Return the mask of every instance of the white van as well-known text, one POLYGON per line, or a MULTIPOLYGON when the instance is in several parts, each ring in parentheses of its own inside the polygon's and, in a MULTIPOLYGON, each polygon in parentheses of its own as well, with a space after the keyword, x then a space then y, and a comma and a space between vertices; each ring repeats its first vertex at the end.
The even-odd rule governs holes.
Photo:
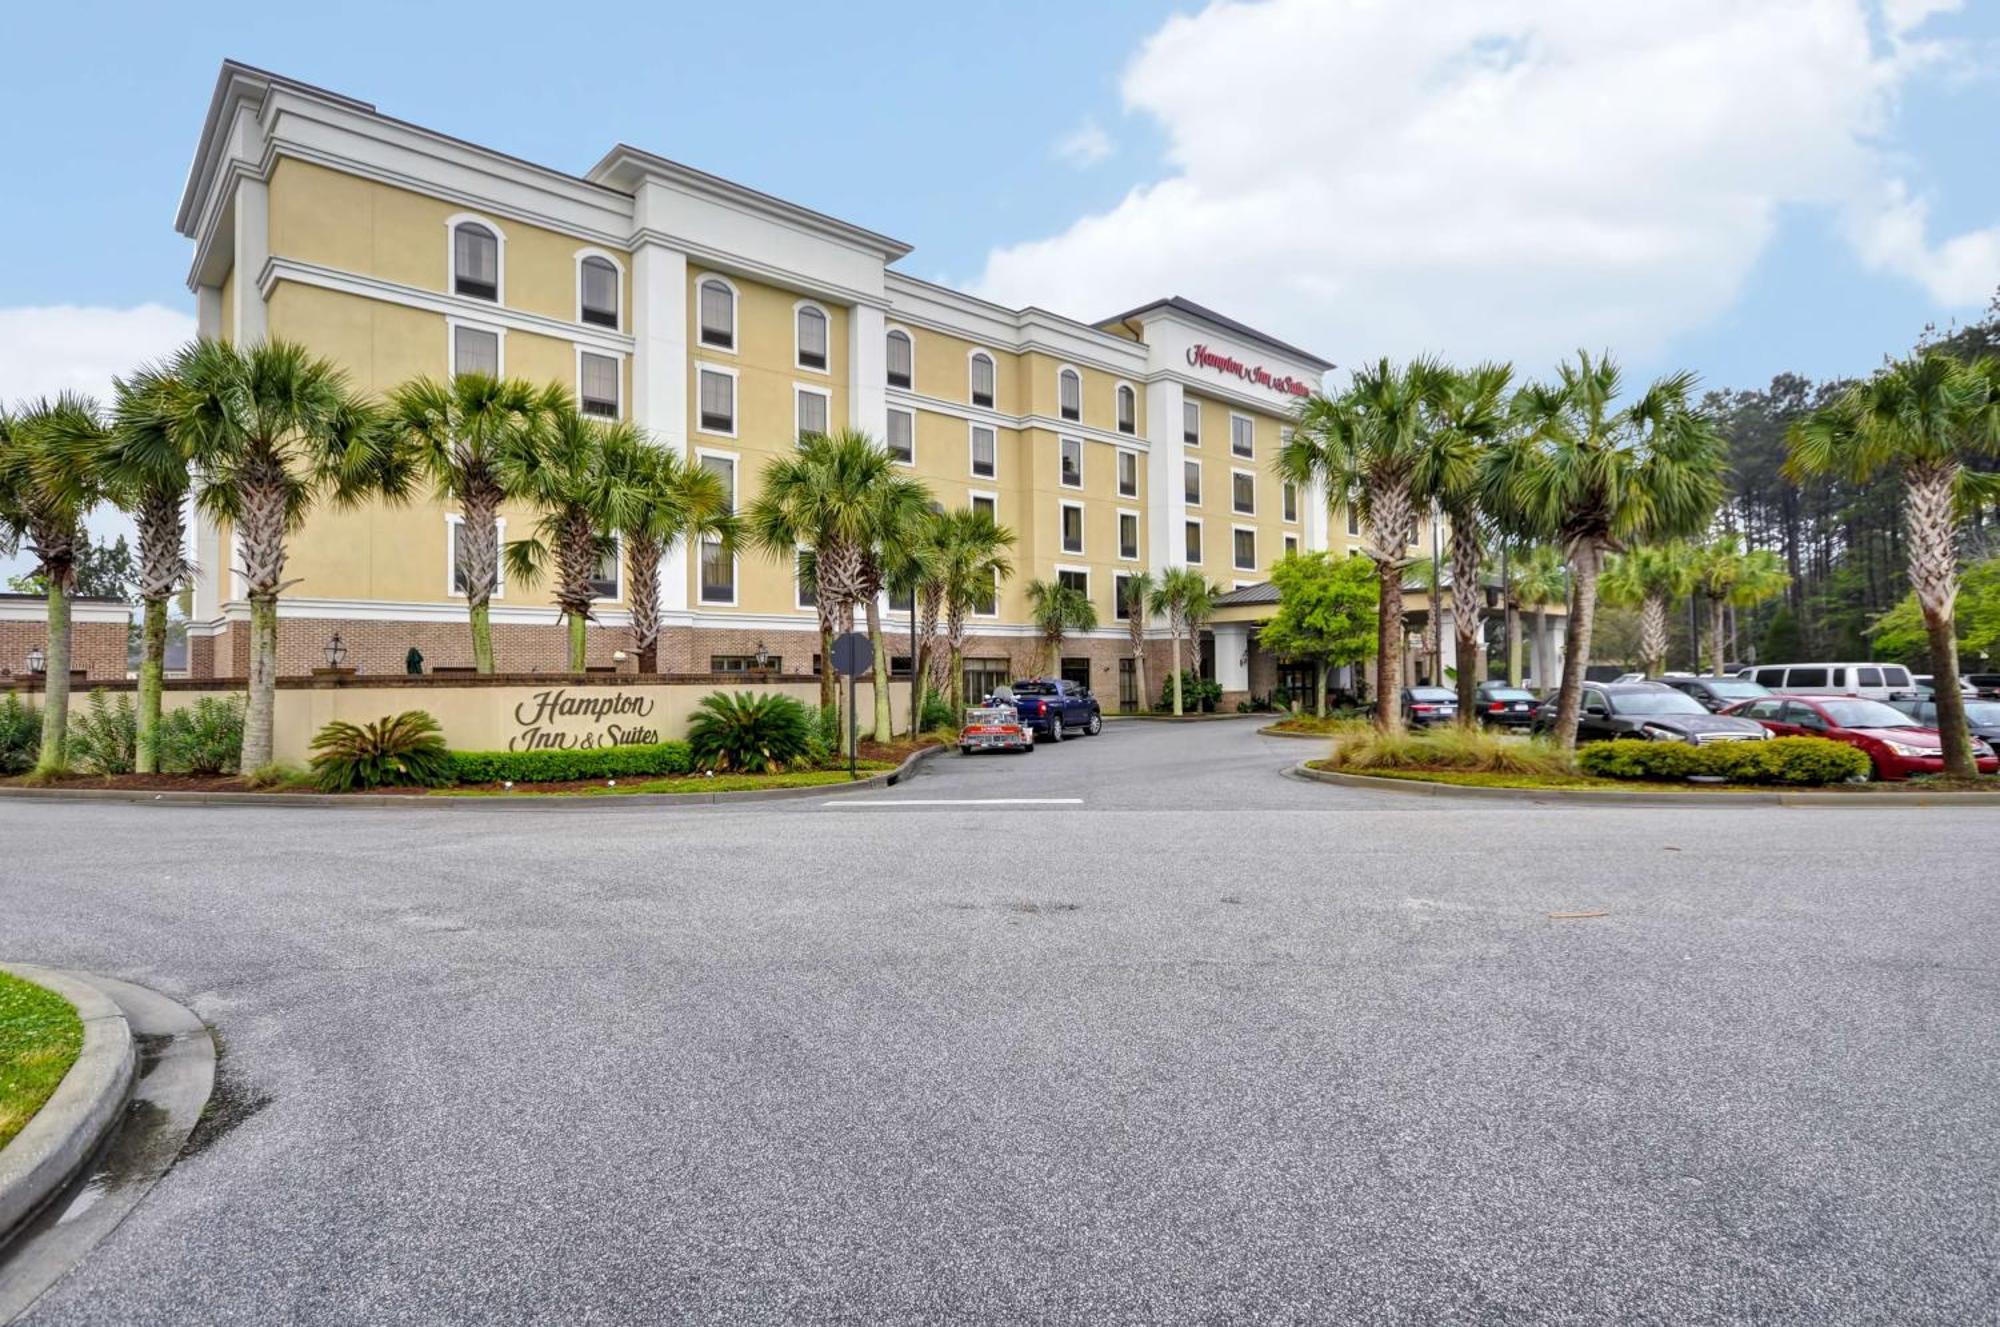
POLYGON ((1830 662, 1745 667, 1736 674, 1738 678, 1755 682, 1778 694, 1824 694, 1863 697, 1879 700, 1910 699, 1916 696, 1917 688, 1908 670, 1901 665, 1879 662, 1830 662))

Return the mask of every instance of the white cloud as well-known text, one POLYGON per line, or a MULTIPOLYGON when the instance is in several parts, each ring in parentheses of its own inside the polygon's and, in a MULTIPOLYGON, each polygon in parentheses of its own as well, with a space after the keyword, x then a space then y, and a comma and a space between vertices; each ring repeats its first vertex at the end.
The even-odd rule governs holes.
POLYGON ((1536 367, 1578 345, 1610 345, 1636 360, 1728 308, 1773 235, 1781 209, 1803 205, 1837 213, 1863 261, 1919 282, 1940 304, 1981 304, 2000 280, 2000 231, 1933 240, 1923 199, 1912 194, 1886 146, 1899 90, 1949 51, 1913 34, 1949 0, 1681 0, 1668 21, 1635 22, 1631 8, 1595 0, 1435 0, 1417 9, 1383 0, 1227 2, 1169 20, 1138 51, 1122 78, 1127 110, 1153 117, 1165 132, 1169 173, 1057 235, 992 251, 975 288, 991 298, 1099 313, 1180 292, 1347 362, 1383 353, 1507 357, 1536 367))
POLYGON ((1114 152, 1114 145, 1108 134, 1093 120, 1087 120, 1058 138, 1051 149, 1056 158, 1078 169, 1084 169, 1102 162, 1114 152))
POLYGON ((155 303, 126 308, 63 306, 0 308, 0 402, 11 404, 67 390, 82 392, 108 404, 113 376, 128 374, 146 363, 162 358, 196 335, 193 316, 155 303))

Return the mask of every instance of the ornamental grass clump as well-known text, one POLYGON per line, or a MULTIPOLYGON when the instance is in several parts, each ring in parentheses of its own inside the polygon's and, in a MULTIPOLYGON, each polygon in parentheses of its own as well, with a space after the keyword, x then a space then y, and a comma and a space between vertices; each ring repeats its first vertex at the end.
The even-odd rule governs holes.
POLYGON ((451 758, 436 720, 423 711, 410 711, 360 726, 340 721, 329 723, 313 738, 311 764, 317 786, 323 791, 337 793, 358 789, 394 786, 443 786, 453 781, 451 758))
POLYGON ((698 769, 746 773, 778 772, 805 759, 812 749, 813 727, 804 704, 781 694, 717 693, 704 697, 690 721, 688 740, 698 769))
POLYGON ((1562 777, 1573 772, 1568 755, 1558 747, 1541 740, 1523 741, 1475 729, 1452 727, 1385 733, 1363 724, 1353 734, 1337 736, 1327 768, 1359 772, 1374 770, 1440 771, 1562 777))

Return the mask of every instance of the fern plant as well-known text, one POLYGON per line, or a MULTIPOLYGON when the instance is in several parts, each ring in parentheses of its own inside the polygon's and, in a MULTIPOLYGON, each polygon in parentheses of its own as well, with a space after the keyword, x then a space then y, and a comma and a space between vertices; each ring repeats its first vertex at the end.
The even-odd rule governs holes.
POLYGON ((12 691, 0 698, 0 776, 25 773, 34 767, 39 752, 42 718, 39 708, 12 691))
POLYGON ((120 692, 115 703, 104 690, 91 691, 86 710, 71 715, 68 738, 69 761, 78 768, 106 776, 130 773, 135 768, 137 744, 136 714, 130 694, 120 692))
POLYGON ((452 782, 451 761, 438 723, 424 711, 409 711, 362 726, 336 720, 324 726, 311 742, 311 764, 317 786, 325 792, 338 792, 389 786, 439 786, 452 782))
POLYGON ((232 773, 236 770, 241 748, 246 700, 241 697, 202 697, 192 705, 168 712, 161 720, 161 768, 173 772, 209 776, 232 773))
POLYGON ((803 704, 787 695, 740 692, 733 695, 717 692, 702 699, 689 723, 689 742, 696 765, 700 768, 749 773, 777 772, 807 757, 813 745, 813 725, 803 704))

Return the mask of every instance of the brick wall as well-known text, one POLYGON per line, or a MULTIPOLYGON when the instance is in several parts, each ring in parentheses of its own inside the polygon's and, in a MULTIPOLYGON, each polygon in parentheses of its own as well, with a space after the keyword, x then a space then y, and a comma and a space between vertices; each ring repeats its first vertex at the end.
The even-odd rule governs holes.
MULTIPOLYGON (((127 629, 122 623, 72 623, 72 668, 84 670, 91 680, 118 680, 127 676, 127 629)), ((47 650, 47 624, 40 622, 0 621, 0 677, 26 673, 28 652, 35 649, 47 650)))
MULTIPOLYGON (((362 675, 404 674, 407 651, 413 646, 421 652, 426 672, 439 667, 472 667, 470 622, 413 622, 280 618, 278 626, 279 675, 300 676, 326 665, 325 648, 336 629, 346 649, 346 664, 362 675)), ((493 624, 492 631, 496 668, 505 673, 561 672, 567 667, 568 629, 561 625, 493 624)), ((248 621, 231 621, 212 637, 196 637, 191 641, 190 672, 193 677, 246 677, 249 670, 250 634, 248 621)), ((586 662, 590 667, 613 667, 613 652, 631 649, 628 628, 591 626, 586 633, 586 662)))

